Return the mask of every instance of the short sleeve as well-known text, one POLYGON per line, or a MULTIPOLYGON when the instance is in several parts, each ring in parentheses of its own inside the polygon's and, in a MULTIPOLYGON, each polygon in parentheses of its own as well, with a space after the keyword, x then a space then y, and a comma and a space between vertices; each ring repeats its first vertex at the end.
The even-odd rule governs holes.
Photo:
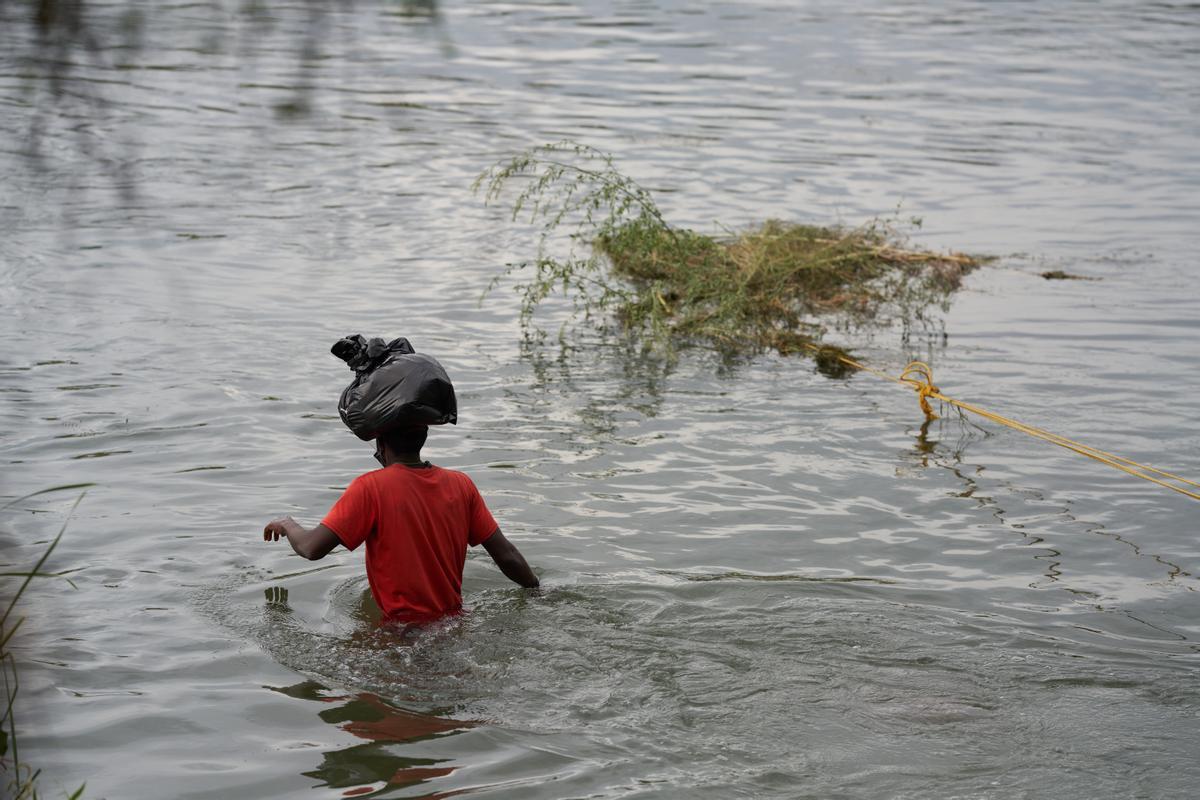
POLYGON ((470 546, 477 546, 487 540, 499 527, 473 482, 466 475, 465 485, 469 494, 468 500, 469 528, 468 542, 470 546))
POLYGON ((363 474, 354 480, 334 505, 322 521, 323 525, 333 531, 344 546, 349 550, 353 550, 363 543, 376 526, 377 506, 370 483, 363 474))

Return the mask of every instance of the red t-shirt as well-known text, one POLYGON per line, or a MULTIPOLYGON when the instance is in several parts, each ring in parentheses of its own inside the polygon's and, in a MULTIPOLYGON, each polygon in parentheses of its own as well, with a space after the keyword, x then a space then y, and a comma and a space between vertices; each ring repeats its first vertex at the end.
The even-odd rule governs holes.
POLYGON ((350 551, 366 541, 366 572, 374 599, 386 618, 408 621, 429 621, 461 609, 461 585, 467 545, 479 545, 499 528, 472 481, 463 473, 434 466, 418 468, 396 464, 364 474, 354 480, 322 521, 350 551))

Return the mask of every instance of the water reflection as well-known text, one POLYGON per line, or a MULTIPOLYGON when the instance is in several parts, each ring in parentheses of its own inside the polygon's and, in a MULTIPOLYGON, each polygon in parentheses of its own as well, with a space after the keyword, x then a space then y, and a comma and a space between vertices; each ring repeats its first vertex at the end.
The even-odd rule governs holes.
MULTIPOLYGON (((6 72, 18 73, 25 89, 17 107, 26 110, 19 133, 23 154, 35 167, 52 168, 51 159, 68 160, 55 143, 67 139, 78 154, 108 177, 124 207, 137 203, 143 153, 141 137, 152 131, 140 115, 130 119, 128 97, 148 71, 191 73, 228 69, 227 55, 237 55, 236 69, 253 75, 262 70, 271 72, 270 80, 244 80, 237 84, 238 100, 223 99, 221 107, 206 104, 207 85, 193 80, 172 85, 194 109, 235 113, 256 90, 265 89, 275 95, 269 106, 278 121, 311 117, 323 77, 328 84, 330 59, 356 50, 356 16, 363 12, 354 1, 331 5, 311 0, 291 5, 262 0, 248 0, 229 9, 216 4, 171 8, 139 3, 106 4, 77 0, 0 0, 0 48, 6 72), (184 35, 173 29, 177 17, 185 18, 189 31, 184 35), (267 62, 281 61, 293 63, 289 70, 267 62), (68 128, 55 127, 63 118, 74 121, 68 128)), ((454 52, 436 0, 402 0, 379 11, 403 25, 431 25, 444 56, 454 52)), ((338 83, 352 83, 353 73, 337 74, 338 83)))
MULTIPOLYGON (((949 470, 965 487, 956 497, 975 499, 982 507, 989 508, 995 519, 1024 538, 1027 545, 1041 551, 1032 557, 1041 564, 1040 571, 1044 579, 1030 583, 1030 588, 1043 588, 1061 579, 1064 554, 1061 545, 1050 544, 1045 537, 1028 530, 1025 523, 1012 521, 996 497, 978 495, 979 484, 971 472, 978 474, 985 468, 966 464, 965 453, 972 443, 992 437, 993 433, 977 424, 960 410, 952 409, 955 416, 924 421, 918 430, 910 460, 921 468, 938 467, 949 470), (931 437, 931 430, 935 429, 935 435, 942 436, 950 423, 957 427, 958 439, 951 448, 943 447, 940 439, 931 437)), ((1167 569, 1163 583, 1170 584, 1191 574, 1181 566, 1157 553, 1145 552, 1143 547, 1126 536, 1106 530, 1103 524, 1086 521, 1068 507, 1054 510, 1054 516, 1070 525, 1126 545, 1137 558, 1148 557, 1167 569)), ((1022 490, 1042 503, 1050 502, 1040 491, 1031 489, 1022 490)), ((1095 597, 1094 593, 1063 587, 1074 593, 1095 597)))
MULTIPOLYGON (((447 736, 475 727, 478 723, 419 713, 395 707, 376 695, 364 692, 351 695, 339 694, 314 681, 308 680, 289 686, 265 688, 293 698, 321 703, 328 706, 317 714, 323 721, 365 741, 348 747, 324 751, 321 765, 303 775, 322 781, 320 785, 343 790, 344 797, 372 797, 390 790, 413 787, 451 774, 459 767, 450 760, 406 756, 399 753, 397 745, 411 744, 447 736)), ((436 792, 422 797, 448 797, 458 792, 436 792)))
POLYGON ((657 416, 663 403, 664 386, 678 362, 673 354, 656 350, 618 332, 588 331, 561 335, 554 345, 537 336, 524 338, 520 351, 521 360, 529 367, 533 376, 532 389, 538 394, 554 392, 558 403, 568 402, 577 406, 578 419, 592 435, 610 435, 618 429, 620 418, 632 412, 650 418, 657 416))

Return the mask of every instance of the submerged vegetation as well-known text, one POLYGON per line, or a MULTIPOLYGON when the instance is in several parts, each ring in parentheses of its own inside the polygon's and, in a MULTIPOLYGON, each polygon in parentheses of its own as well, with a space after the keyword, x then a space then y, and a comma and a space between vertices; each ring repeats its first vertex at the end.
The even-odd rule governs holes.
POLYGON ((1069 273, 1062 270, 1051 270, 1040 273, 1040 277, 1049 280, 1097 280, 1097 279, 1081 275, 1069 273))
POLYGON ((771 220, 749 229, 715 237, 670 225, 646 189, 614 167, 611 156, 571 141, 537 147, 492 166, 475 180, 489 203, 498 200, 512 181, 524 183, 512 202, 514 220, 523 216, 542 226, 535 260, 510 266, 505 275, 519 273, 529 277, 517 287, 522 294, 522 322, 528 326, 538 305, 556 291, 566 295, 585 318, 602 323, 612 318, 634 333, 650 333, 653 341, 668 345, 705 342, 727 353, 820 351, 819 340, 825 328, 926 320, 929 307, 945 308, 951 294, 980 260, 960 253, 939 253, 911 248, 895 223, 877 220, 861 227, 821 226, 771 220), (566 256, 551 255, 560 245, 566 256))

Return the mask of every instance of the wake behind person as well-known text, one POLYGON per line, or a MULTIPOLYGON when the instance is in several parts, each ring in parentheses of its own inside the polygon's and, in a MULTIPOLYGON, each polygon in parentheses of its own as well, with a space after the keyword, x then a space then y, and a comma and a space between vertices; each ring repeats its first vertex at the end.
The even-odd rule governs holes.
POLYGON ((467 546, 482 545, 506 577, 528 589, 540 583, 517 548, 504 536, 474 484, 465 473, 436 466, 420 457, 431 424, 456 423, 457 414, 453 390, 440 365, 430 357, 416 354, 403 338, 386 345, 381 341, 348 336, 332 350, 356 371, 355 381, 344 391, 339 409, 343 419, 360 438, 376 440, 375 457, 382 467, 356 477, 317 527, 306 529, 289 516, 271 521, 264 529, 265 542, 285 537, 297 554, 311 560, 321 559, 340 544, 351 551, 366 543, 366 569, 371 592, 386 621, 427 622, 462 610, 461 584, 467 546))

